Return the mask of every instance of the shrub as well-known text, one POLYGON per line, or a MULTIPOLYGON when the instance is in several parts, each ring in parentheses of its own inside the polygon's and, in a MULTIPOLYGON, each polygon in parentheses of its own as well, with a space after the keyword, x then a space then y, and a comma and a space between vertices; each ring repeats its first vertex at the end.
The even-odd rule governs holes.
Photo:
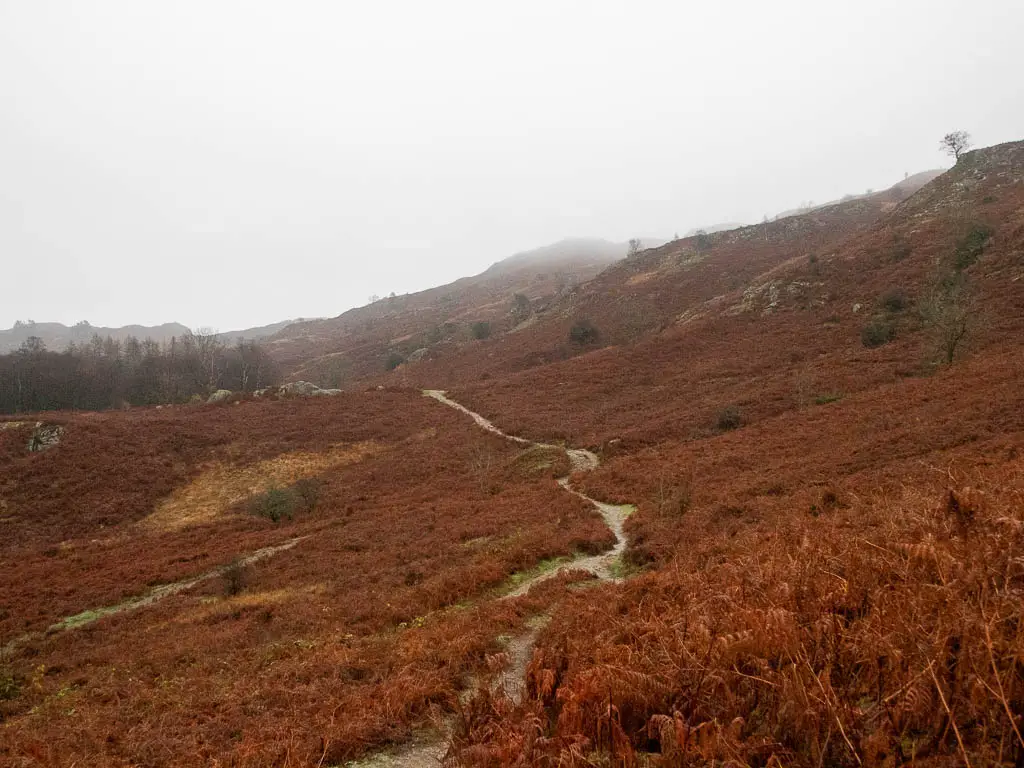
POLYGON ((0 701, 12 700, 16 698, 20 695, 20 687, 11 670, 0 670, 0 701))
POLYGON ((310 478, 297 481, 292 487, 291 490, 298 495, 303 511, 311 511, 315 508, 319 498, 322 483, 318 480, 310 478))
POLYGON ((895 262, 901 262, 912 254, 912 248, 904 239, 900 234, 895 234, 893 238, 890 254, 891 260, 895 262))
POLYGON ((485 321, 477 321, 471 324, 471 332, 474 339, 480 340, 488 338, 491 333, 491 326, 489 322, 485 321))
POLYGON ((868 348, 874 348, 885 345, 890 342, 895 338, 896 332, 895 325, 887 319, 883 318, 876 318, 863 327, 861 334, 861 340, 863 345, 868 348))
POLYGON ((695 236, 695 245, 698 252, 704 253, 712 249, 713 245, 712 237, 705 230, 699 230, 695 236))
POLYGON ((386 358, 385 364, 388 371, 393 370, 405 362, 404 356, 397 352, 392 350, 388 354, 386 358))
POLYGON ((905 292, 900 289, 893 289, 884 294, 881 298, 880 302, 883 309, 891 313, 898 313, 904 311, 907 307, 909 302, 905 292))
POLYGON ((599 339, 599 333, 596 327, 587 319, 581 319, 574 323, 569 332, 569 337, 571 342, 576 344, 583 345, 594 343, 599 339))
POLYGON ((658 515, 662 517, 682 517, 691 509, 693 502, 693 474, 689 473, 673 481, 667 481, 663 477, 659 483, 657 494, 654 499, 657 509, 658 515))
POLYGON ((251 514, 266 518, 276 523, 286 518, 290 520, 298 513, 313 511, 318 501, 321 483, 313 479, 303 479, 286 488, 272 487, 268 490, 251 498, 248 504, 248 509, 251 514))
POLYGON ((957 242, 954 254, 954 265, 957 270, 961 271, 971 266, 980 258, 989 239, 992 235, 992 229, 986 225, 978 223, 973 223, 966 234, 957 242))
POLYGON ((742 413, 736 405, 730 405, 720 411, 717 417, 717 426, 720 431, 728 431, 742 427, 743 421, 742 413))
POLYGON ((244 566, 237 558, 225 567, 222 575, 223 577, 225 594, 229 596, 235 596, 239 594, 244 590, 246 583, 246 575, 244 566))
POLYGON ((814 402, 817 405, 824 405, 842 400, 844 396, 842 393, 827 393, 815 397, 814 402))

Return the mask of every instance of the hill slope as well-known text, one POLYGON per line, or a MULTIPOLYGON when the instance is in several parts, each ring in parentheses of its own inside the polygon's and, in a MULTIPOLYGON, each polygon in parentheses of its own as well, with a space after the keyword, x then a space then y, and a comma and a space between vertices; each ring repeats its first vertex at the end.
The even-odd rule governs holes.
POLYGON ((627 245, 594 239, 573 239, 514 255, 493 265, 481 274, 417 293, 386 298, 346 312, 336 318, 295 323, 269 339, 270 354, 295 378, 305 378, 326 386, 336 387, 378 376, 420 350, 435 345, 454 347, 474 337, 473 323, 487 323, 487 327, 477 325, 476 334, 498 333, 517 323, 626 255, 627 245))

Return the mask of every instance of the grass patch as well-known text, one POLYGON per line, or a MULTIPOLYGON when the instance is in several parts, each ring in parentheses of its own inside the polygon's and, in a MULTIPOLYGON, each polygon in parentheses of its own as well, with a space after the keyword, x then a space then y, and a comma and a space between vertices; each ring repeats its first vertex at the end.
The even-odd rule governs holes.
POLYGON ((565 556, 559 556, 542 560, 537 563, 531 568, 513 573, 506 580, 500 589, 502 593, 514 591, 525 583, 552 571, 571 562, 576 558, 565 556))
POLYGON ((611 576, 615 579, 628 579, 640 573, 644 568, 621 555, 610 565, 610 570, 611 576))
POLYGON ((380 444, 368 441, 359 443, 333 446, 321 452, 296 451, 241 467, 219 462, 213 464, 187 485, 176 490, 159 502, 155 510, 144 522, 145 527, 166 531, 177 530, 194 525, 211 522, 249 499, 274 487, 291 486, 302 480, 355 463, 379 453, 383 448, 380 444))
POLYGON ((823 405, 840 401, 846 396, 842 393, 826 393, 818 396, 814 398, 814 403, 817 405, 823 405))

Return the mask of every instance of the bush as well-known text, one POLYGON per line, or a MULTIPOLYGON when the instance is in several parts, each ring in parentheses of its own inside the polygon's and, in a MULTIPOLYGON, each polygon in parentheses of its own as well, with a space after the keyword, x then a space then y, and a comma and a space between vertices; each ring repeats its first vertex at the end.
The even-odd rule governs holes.
POLYGON ((896 331, 894 324, 890 321, 883 318, 871 320, 862 330, 861 333, 861 340, 863 345, 868 348, 874 348, 885 345, 895 339, 896 331))
POLYGON ((720 431, 728 431, 742 427, 743 421, 742 413, 736 405, 730 405, 719 412, 717 419, 717 426, 720 431))
POLYGON ((571 342, 576 344, 583 345, 594 343, 599 339, 599 333, 596 327, 587 319, 579 319, 571 328, 569 332, 569 337, 571 342))
POLYGON ((298 513, 313 511, 319 498, 321 482, 311 479, 303 479, 286 488, 272 487, 268 490, 251 498, 248 504, 248 509, 251 514, 266 518, 276 523, 286 518, 290 520, 298 513))
POLYGON ((393 370, 405 362, 405 357, 396 351, 389 351, 385 363, 387 370, 389 371, 393 370))
POLYGON ((8 665, 2 664, 0 667, 0 701, 12 700, 17 698, 20 694, 20 686, 13 672, 8 665))
POLYGON ((842 400, 844 396, 842 393, 827 393, 815 397, 813 402, 817 405, 824 405, 842 400))
POLYGON ((893 289, 882 296, 880 302, 883 309, 891 313, 898 313, 904 311, 907 307, 909 303, 907 296, 901 289, 893 289))
POLYGON ((321 482, 315 479, 308 478, 297 481, 290 489, 300 498, 303 511, 311 511, 315 508, 319 498, 321 486, 321 482))
POLYGON ((697 251, 703 253, 711 250, 713 246, 713 241, 711 236, 705 230, 699 230, 695 236, 695 244, 697 251))
POLYGON ((678 518, 683 516, 691 509, 693 502, 693 474, 688 474, 674 481, 667 482, 663 478, 659 484, 657 494, 654 499, 659 517, 671 517, 678 518))
POLYGON ((890 254, 891 260, 895 262, 901 262, 912 254, 912 249, 902 236, 897 234, 893 238, 890 254))
POLYGON ((989 239, 993 233, 991 228, 986 225, 978 223, 973 223, 965 235, 957 243, 954 255, 954 266, 959 271, 966 269, 972 265, 980 258, 989 239))
POLYGON ((471 333, 474 339, 480 340, 488 338, 491 333, 491 326, 489 322, 485 321, 477 321, 471 324, 471 333))
POLYGON ((224 583, 224 590, 226 595, 231 596, 235 596, 241 593, 245 589, 246 581, 246 575, 244 566, 237 558, 226 566, 222 574, 224 583))

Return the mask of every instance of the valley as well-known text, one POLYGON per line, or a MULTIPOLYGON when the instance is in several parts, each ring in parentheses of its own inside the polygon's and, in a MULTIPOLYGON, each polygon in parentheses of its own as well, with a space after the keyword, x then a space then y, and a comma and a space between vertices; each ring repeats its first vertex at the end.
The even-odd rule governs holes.
POLYGON ((262 343, 286 382, 311 381, 328 393, 303 397, 301 388, 238 391, 218 402, 172 402, 98 411, 52 411, 4 416, 0 424, 0 761, 15 766, 363 765, 874 766, 1013 765, 1024 759, 1024 386, 1024 141, 965 152, 951 170, 749 227, 695 234, 628 254, 583 240, 558 254, 508 259, 475 278, 274 330, 262 343))

